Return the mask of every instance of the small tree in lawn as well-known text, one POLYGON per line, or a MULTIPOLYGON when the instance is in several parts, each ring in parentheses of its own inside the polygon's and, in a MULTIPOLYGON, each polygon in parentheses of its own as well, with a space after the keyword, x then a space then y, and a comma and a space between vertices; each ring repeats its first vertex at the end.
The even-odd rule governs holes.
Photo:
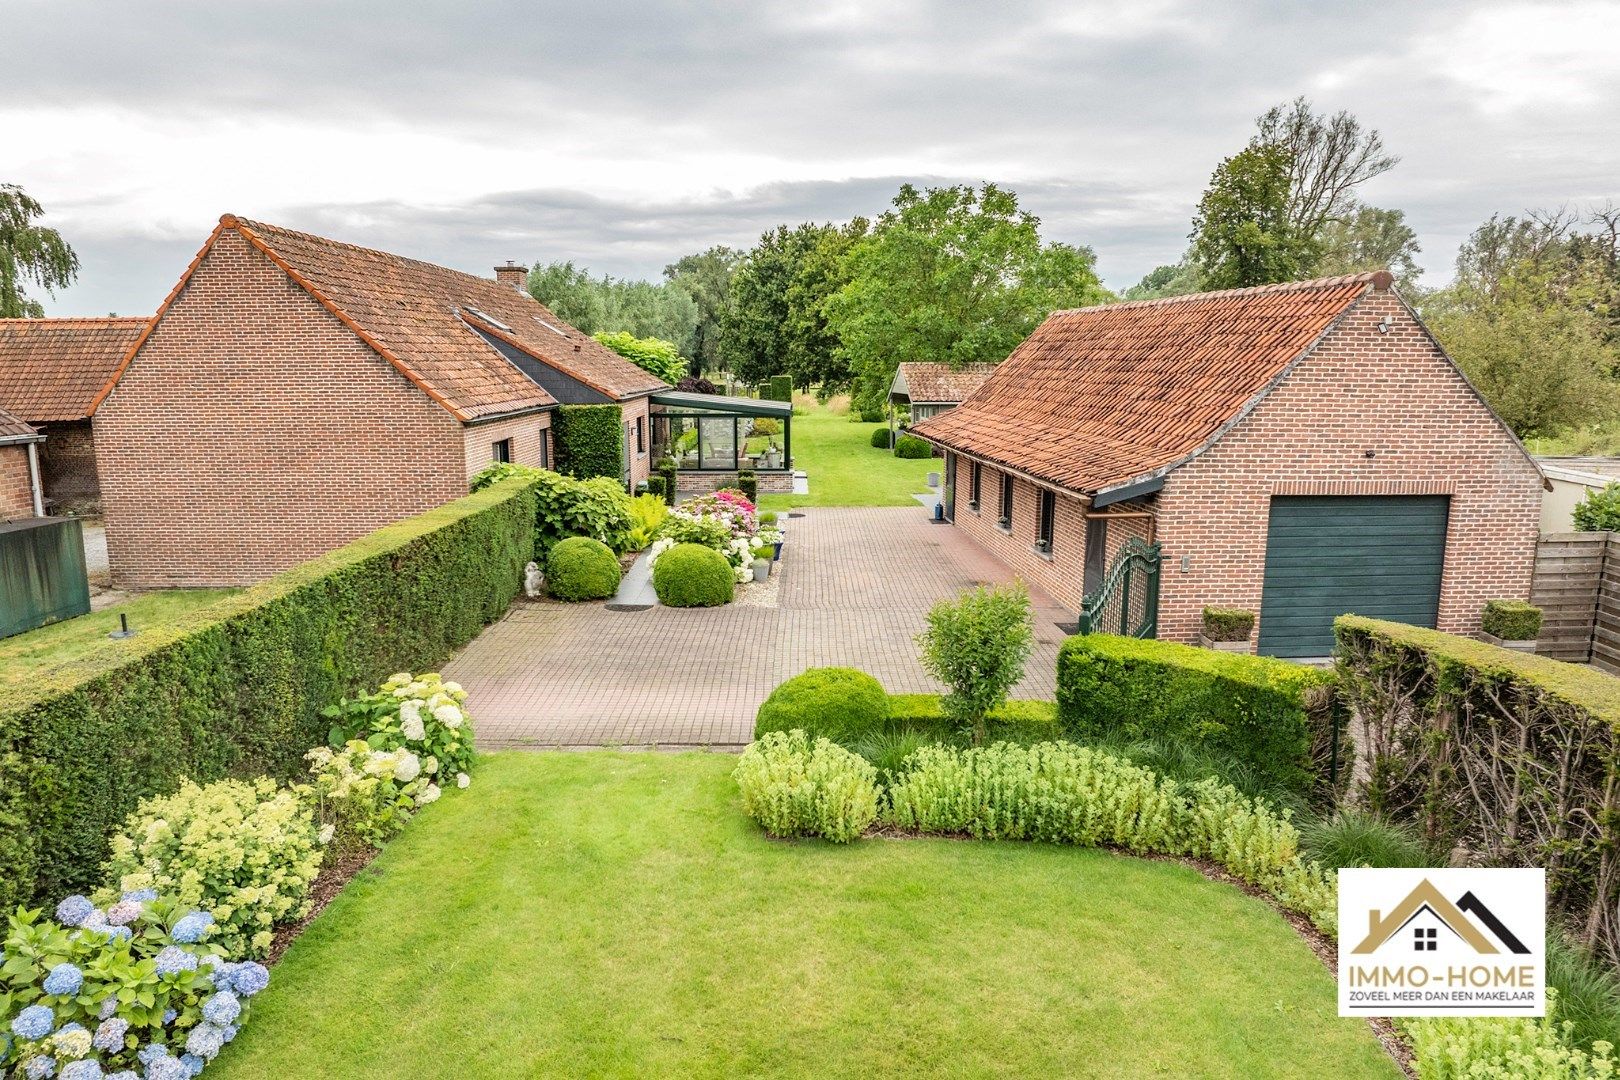
POLYGON ((1011 689, 1023 675, 1024 666, 1032 650, 1032 613, 1028 595, 1021 583, 1005 588, 990 589, 982 587, 963 594, 957 601, 939 601, 927 615, 928 629, 918 636, 923 666, 950 689, 941 701, 944 713, 972 732, 976 746, 985 742, 987 714, 1005 702, 1011 689))

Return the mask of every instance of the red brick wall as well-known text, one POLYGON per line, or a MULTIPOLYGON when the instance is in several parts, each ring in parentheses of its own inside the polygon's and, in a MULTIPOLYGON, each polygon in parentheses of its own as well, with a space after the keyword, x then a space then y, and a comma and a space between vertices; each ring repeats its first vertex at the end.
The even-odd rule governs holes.
POLYGON ((511 439, 511 461, 517 464, 538 467, 548 463, 555 464, 548 455, 552 413, 544 412, 510 419, 469 426, 465 429, 464 443, 466 475, 469 479, 494 461, 494 443, 506 439, 511 439), (547 442, 546 453, 542 451, 542 440, 547 442))
POLYGON ((651 442, 650 397, 643 396, 623 403, 621 407, 621 422, 630 425, 628 434, 631 466, 630 491, 634 491, 640 482, 649 478, 651 470, 651 442), (642 427, 641 451, 636 448, 636 423, 639 417, 642 427))
POLYGON ((1161 591, 1160 638, 1184 642, 1196 638, 1202 606, 1214 603, 1259 611, 1270 497, 1277 494, 1451 494, 1451 509, 1438 623, 1441 630, 1465 634, 1478 630, 1481 605, 1490 598, 1529 596, 1543 487, 1535 467, 1391 293, 1369 293, 1353 307, 1327 339, 1213 448, 1172 474, 1157 500, 1165 569, 1161 591), (1387 314, 1396 319, 1390 334, 1380 334, 1375 324, 1387 314), (1187 573, 1179 571, 1182 556, 1191 559, 1187 573))
POLYGON ((48 438, 40 446, 40 460, 45 496, 50 500, 52 512, 59 513, 65 510, 93 510, 99 502, 99 486, 91 420, 35 424, 48 438))
POLYGON ((98 462, 114 580, 131 587, 192 586, 248 583, 332 549, 376 528, 466 494, 466 451, 462 426, 233 231, 225 231, 95 416, 98 462))
POLYGON ((1077 611, 1082 599, 1086 500, 1069 493, 1056 493, 1052 555, 1036 552, 1038 488, 1031 481, 1014 475, 1013 510, 1010 530, 999 528, 1001 471, 988 464, 983 465, 980 510, 971 510, 971 460, 960 456, 956 467, 955 524, 1023 579, 1042 590, 1071 611, 1077 611))
POLYGON ((28 449, 26 445, 0 446, 0 522, 33 516, 32 491, 28 461, 28 449))

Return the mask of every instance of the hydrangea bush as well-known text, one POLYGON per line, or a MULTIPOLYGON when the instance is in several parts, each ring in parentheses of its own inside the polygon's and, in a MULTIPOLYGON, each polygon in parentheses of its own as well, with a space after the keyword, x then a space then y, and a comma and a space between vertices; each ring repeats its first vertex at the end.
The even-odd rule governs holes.
POLYGON ((760 530, 757 508, 739 492, 732 489, 721 489, 712 493, 694 497, 672 510, 658 530, 659 539, 649 549, 649 568, 653 567, 660 556, 680 543, 693 543, 719 551, 726 559, 738 584, 752 581, 755 539, 760 530))
MULTIPOLYGON (((443 681, 437 673, 415 675, 403 672, 391 676, 376 693, 365 694, 328 708, 324 714, 333 721, 330 737, 331 746, 338 749, 355 740, 363 741, 374 750, 392 751, 404 749, 417 756, 428 783, 416 796, 419 804, 435 801, 446 784, 467 788, 474 754, 473 729, 463 704, 468 694, 458 683, 443 681)), ((401 777, 406 783, 415 777, 401 777)))
POLYGON ((102 903, 112 903, 120 894, 153 890, 180 903, 212 912, 212 923, 198 935, 221 946, 232 955, 262 957, 269 951, 275 926, 297 920, 309 912, 309 889, 319 870, 323 856, 310 802, 302 791, 278 788, 274 781, 264 778, 251 781, 223 780, 202 787, 185 780, 177 792, 144 800, 113 839, 105 876, 114 884, 96 896, 102 903))
POLYGON ((425 800, 431 779, 423 773, 421 758, 403 747, 391 751, 377 750, 362 740, 352 740, 336 750, 320 746, 305 755, 310 764, 311 790, 315 798, 321 841, 344 850, 355 846, 378 847, 400 830, 425 800))
POLYGON ((218 942, 202 940, 215 919, 210 912, 159 899, 150 889, 118 894, 103 908, 82 896, 70 896, 59 904, 53 920, 37 910, 20 910, 10 918, 0 955, 0 1072, 7 1076, 69 1080, 129 1079, 172 1080, 197 1075, 248 1019, 249 1000, 268 985, 269 972, 255 961, 232 962, 218 942))

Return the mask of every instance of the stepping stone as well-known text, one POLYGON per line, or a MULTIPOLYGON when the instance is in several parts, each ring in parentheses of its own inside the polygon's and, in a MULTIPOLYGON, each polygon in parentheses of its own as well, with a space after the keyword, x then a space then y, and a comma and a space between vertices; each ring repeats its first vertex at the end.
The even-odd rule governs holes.
POLYGON ((622 578, 617 594, 605 605, 608 611, 640 611, 649 609, 657 605, 657 598, 652 583, 648 552, 643 551, 622 578))

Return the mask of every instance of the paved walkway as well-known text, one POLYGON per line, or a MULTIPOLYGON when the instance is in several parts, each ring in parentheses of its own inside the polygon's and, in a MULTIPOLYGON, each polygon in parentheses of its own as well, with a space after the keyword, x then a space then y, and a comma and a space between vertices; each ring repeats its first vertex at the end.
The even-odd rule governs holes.
MULTIPOLYGON (((930 525, 922 508, 811 508, 784 522, 788 532, 774 607, 733 604, 719 609, 611 611, 604 605, 521 601, 452 661, 444 673, 465 685, 482 747, 657 746, 739 746, 750 740, 756 708, 778 683, 812 666, 849 665, 871 672, 892 692, 936 692, 940 689, 919 666, 914 639, 931 604, 977 584, 1009 581, 1011 572, 949 526, 930 525)), ((1063 636, 1055 624, 1072 618, 1043 594, 1035 593, 1037 647, 1015 696, 1053 697, 1056 653, 1063 636)))

